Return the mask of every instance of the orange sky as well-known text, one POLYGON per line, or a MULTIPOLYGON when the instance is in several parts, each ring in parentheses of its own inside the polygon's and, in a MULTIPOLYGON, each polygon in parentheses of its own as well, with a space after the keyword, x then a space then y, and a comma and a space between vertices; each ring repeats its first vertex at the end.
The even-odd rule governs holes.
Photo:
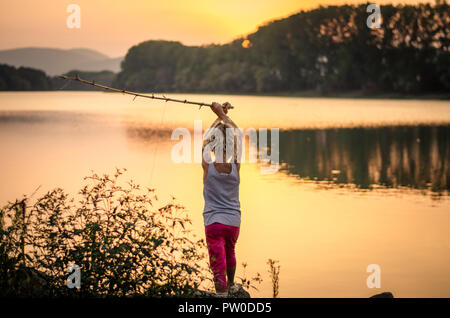
MULTIPOLYGON (((155 39, 177 40, 188 45, 196 45, 227 42, 235 38, 255 31, 258 25, 276 18, 284 17, 303 9, 313 8, 319 5, 350 3, 363 3, 368 1, 348 0, 312 0, 308 1, 294 0, 128 0, 0 0, 0 49, 35 46, 64 48, 85 47, 95 49, 112 57, 124 55, 131 46, 146 40, 155 39), (68 29, 65 21, 69 15, 66 11, 67 6, 73 2, 81 7, 81 29, 68 29)), ((374 0, 369 2, 382 5, 388 3, 415 3, 428 1, 412 0, 392 1, 374 0)))

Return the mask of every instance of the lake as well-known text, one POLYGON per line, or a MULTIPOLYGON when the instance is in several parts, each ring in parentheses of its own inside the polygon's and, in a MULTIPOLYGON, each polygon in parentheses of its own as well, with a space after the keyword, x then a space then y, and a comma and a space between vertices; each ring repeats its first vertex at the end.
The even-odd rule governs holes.
MULTIPOLYGON (((450 101, 437 101, 237 96, 189 94, 185 95, 167 94, 171 97, 206 102, 230 102, 236 107, 228 113, 241 128, 280 128, 279 141, 280 170, 273 174, 261 174, 260 164, 243 162, 241 170, 240 198, 242 209, 242 226, 236 249, 238 263, 247 262, 246 274, 249 278, 259 271, 264 279, 256 291, 251 291, 253 297, 271 297, 271 284, 266 263, 269 258, 280 260, 280 297, 366 297, 384 291, 392 291, 396 297, 450 297, 450 203, 448 194, 450 175, 450 101), (377 263, 381 269, 381 288, 368 289, 366 267, 377 263)), ((0 204, 38 190, 36 196, 55 187, 61 187, 73 194, 81 187, 83 177, 92 171, 111 174, 116 167, 128 169, 125 177, 145 186, 156 188, 162 200, 172 195, 188 209, 196 234, 204 236, 203 218, 202 169, 199 163, 174 163, 171 158, 172 148, 176 142, 170 139, 172 130, 180 126, 193 131, 194 120, 201 120, 205 130, 215 118, 213 113, 207 108, 148 100, 113 93, 60 91, 56 92, 0 92, 0 204)), ((244 275, 243 267, 238 265, 237 277, 244 275)))

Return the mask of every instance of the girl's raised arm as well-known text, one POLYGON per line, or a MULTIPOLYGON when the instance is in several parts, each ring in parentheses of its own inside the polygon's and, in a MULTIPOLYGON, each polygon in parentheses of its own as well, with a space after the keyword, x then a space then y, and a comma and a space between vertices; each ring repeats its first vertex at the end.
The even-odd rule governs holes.
POLYGON ((222 105, 218 103, 214 102, 213 101, 211 108, 212 110, 218 117, 220 119, 226 124, 234 128, 238 128, 238 126, 232 121, 230 117, 227 116, 228 110, 232 107, 230 103, 226 102, 222 105))

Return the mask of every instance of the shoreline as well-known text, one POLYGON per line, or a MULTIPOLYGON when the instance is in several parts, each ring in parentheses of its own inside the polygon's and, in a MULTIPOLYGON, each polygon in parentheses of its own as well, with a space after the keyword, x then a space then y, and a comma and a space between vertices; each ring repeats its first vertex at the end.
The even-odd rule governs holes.
POLYGON ((407 100, 441 100, 445 101, 450 100, 450 92, 446 93, 414 94, 390 93, 366 94, 359 91, 353 91, 338 93, 321 94, 314 91, 296 91, 292 92, 282 92, 260 93, 247 93, 225 92, 164 92, 165 95, 170 93, 175 94, 206 95, 220 95, 243 96, 279 97, 290 97, 313 98, 330 98, 353 99, 384 99, 407 100))
MULTIPOLYGON (((378 99, 407 100, 433 100, 450 101, 450 93, 411 94, 392 93, 365 94, 360 91, 353 91, 338 93, 320 94, 314 91, 275 92, 266 93, 242 92, 244 93, 235 92, 175 92, 137 92, 135 93, 150 94, 176 94, 181 95, 185 94, 194 95, 222 95, 239 96, 274 97, 289 97, 312 98, 363 99, 378 99)), ((7 93, 20 92, 95 92, 116 93, 100 90, 56 90, 2 90, 0 93, 7 92, 7 93)))

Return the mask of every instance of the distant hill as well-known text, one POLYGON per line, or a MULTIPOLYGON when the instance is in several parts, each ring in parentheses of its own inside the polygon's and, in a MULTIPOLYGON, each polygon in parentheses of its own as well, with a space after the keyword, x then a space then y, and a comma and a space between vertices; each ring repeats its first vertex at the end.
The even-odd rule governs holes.
POLYGON ((371 30, 367 25, 367 4, 353 6, 347 5, 323 7, 298 13, 260 26, 256 32, 222 45, 196 46, 185 46, 179 42, 161 41, 146 41, 130 48, 113 85, 135 91, 148 92, 207 92, 222 93, 226 92, 247 93, 316 92, 321 95, 340 94, 347 92, 360 92, 365 95, 392 93, 407 94, 450 93, 450 46, 448 26, 450 6, 440 1, 433 5, 429 4, 407 5, 383 5, 381 28, 371 30))
POLYGON ((97 51, 89 49, 81 48, 64 50, 62 49, 29 47, 31 48, 20 48, 0 51, 0 62, 18 67, 22 66, 40 69, 51 75, 59 75, 75 69, 85 71, 101 71, 106 70, 116 72, 120 72, 120 64, 124 57, 112 58, 97 51))
MULTIPOLYGON (((50 77, 43 71, 38 69, 26 67, 16 67, 5 64, 0 64, 0 91, 28 91, 37 90, 41 91, 48 90, 98 90, 102 91, 102 89, 76 82, 63 80, 57 76, 50 77)), ((116 77, 116 73, 109 71, 100 71, 94 72, 75 70, 73 70, 62 75, 73 77, 77 75, 84 79, 88 79, 97 83, 110 86, 116 77)))
MULTIPOLYGON (((104 85, 111 86, 117 74, 110 71, 88 72, 76 70, 71 71, 64 74, 65 75, 71 77, 79 76, 81 78, 98 83, 104 85)), ((73 81, 68 82, 67 80, 62 79, 55 76, 52 79, 52 85, 53 89, 60 90, 80 90, 78 91, 87 90, 93 90, 102 91, 104 90, 93 86, 73 81)))
POLYGON ((53 86, 52 79, 48 76, 43 71, 31 68, 25 67, 16 68, 5 64, 0 64, 0 91, 11 91, 46 90, 51 90, 53 86))

